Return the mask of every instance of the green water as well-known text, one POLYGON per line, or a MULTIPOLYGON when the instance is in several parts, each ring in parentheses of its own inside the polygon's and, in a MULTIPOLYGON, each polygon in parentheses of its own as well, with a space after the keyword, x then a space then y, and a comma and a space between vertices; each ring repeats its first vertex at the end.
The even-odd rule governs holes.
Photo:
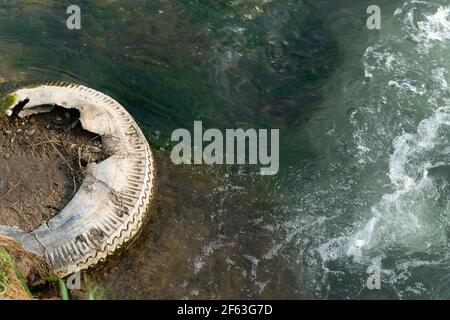
POLYGON ((140 298, 450 298, 448 244, 450 117, 448 85, 450 68, 450 0, 425 1, 381 0, 382 30, 368 30, 366 25, 368 1, 333 0, 135 1, 78 1, 82 14, 82 30, 72 32, 65 27, 66 9, 70 1, 36 1, 4 1, 0 3, 0 78, 5 81, 51 79, 79 82, 105 92, 120 101, 136 118, 157 154, 160 185, 155 213, 139 238, 127 251, 90 273, 96 282, 109 290, 111 297, 140 298), (193 120, 202 120, 205 127, 230 128, 280 128, 280 172, 274 177, 261 177, 250 167, 173 166, 169 160, 170 132, 181 127, 192 128, 193 120), (380 267, 381 273, 381 290, 367 290, 368 266, 380 267))

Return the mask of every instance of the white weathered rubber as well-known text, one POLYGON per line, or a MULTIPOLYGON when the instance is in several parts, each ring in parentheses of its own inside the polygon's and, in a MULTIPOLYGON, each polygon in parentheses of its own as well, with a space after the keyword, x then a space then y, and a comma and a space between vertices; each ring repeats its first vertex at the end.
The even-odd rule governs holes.
POLYGON ((61 277, 87 268, 103 260, 135 235, 143 223, 154 194, 155 173, 154 160, 150 148, 141 130, 131 116, 117 101, 102 93, 81 85, 57 82, 43 84, 14 91, 15 102, 6 113, 11 114, 14 107, 19 103, 25 104, 19 116, 24 117, 37 113, 50 111, 55 106, 79 109, 81 126, 86 130, 100 135, 105 149, 111 156, 100 163, 89 164, 86 176, 79 190, 61 212, 40 227, 28 233, 14 227, 0 226, 0 234, 14 239, 22 244, 24 248, 44 258, 61 277))

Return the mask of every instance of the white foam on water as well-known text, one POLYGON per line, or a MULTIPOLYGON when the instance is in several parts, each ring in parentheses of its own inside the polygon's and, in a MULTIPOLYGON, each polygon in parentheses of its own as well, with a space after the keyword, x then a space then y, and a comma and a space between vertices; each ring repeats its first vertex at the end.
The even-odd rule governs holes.
POLYGON ((359 230, 348 238, 346 254, 360 261, 363 257, 364 251, 390 242, 400 246, 410 246, 417 251, 426 251, 433 245, 432 241, 445 241, 446 237, 443 231, 435 228, 436 221, 439 221, 439 217, 430 216, 430 207, 437 201, 440 194, 429 175, 431 169, 450 164, 448 142, 450 138, 450 108, 444 107, 439 109, 430 117, 422 121, 419 125, 416 133, 405 133, 395 139, 393 143, 393 151, 389 163, 389 176, 394 192, 383 195, 382 199, 371 208, 372 218, 359 230))
POLYGON ((448 99, 448 65, 440 63, 441 51, 447 48, 450 37, 450 6, 440 6, 426 1, 406 1, 402 8, 397 9, 393 17, 403 23, 405 29, 396 35, 389 35, 367 48, 362 59, 365 76, 372 83, 387 83, 378 98, 379 105, 387 105, 386 110, 377 109, 377 96, 369 97, 367 106, 359 105, 348 117, 354 128, 352 135, 355 142, 356 162, 365 164, 369 158, 374 155, 377 140, 373 139, 369 121, 375 118, 389 119, 402 130, 404 122, 407 129, 393 136, 384 150, 390 153, 385 174, 390 182, 387 191, 364 212, 359 213, 358 217, 366 217, 349 232, 345 231, 339 236, 328 240, 317 247, 322 263, 322 268, 325 273, 337 272, 328 269, 327 262, 348 258, 362 266, 377 264, 388 255, 390 250, 395 250, 398 261, 392 266, 382 270, 383 277, 394 286, 404 284, 401 290, 395 290, 398 297, 423 294, 427 289, 422 282, 408 283, 413 268, 436 266, 443 261, 411 259, 410 254, 434 254, 447 247, 447 211, 449 206, 441 187, 430 172, 450 165, 450 103, 448 99), (413 129, 408 118, 415 111, 419 116, 422 109, 424 118, 413 129), (411 37, 416 43, 411 45, 411 37))
MULTIPOLYGON (((384 71, 391 72, 403 70, 406 68, 407 64, 405 59, 401 52, 392 52, 391 46, 386 46, 385 43, 380 43, 368 47, 365 52, 363 58, 364 73, 366 78, 373 78, 376 71, 384 71)), ((398 40, 394 38, 390 40, 394 43, 398 42, 398 40)))
MULTIPOLYGON (((450 40, 450 6, 439 6, 434 14, 429 15, 425 15, 423 19, 418 21, 416 7, 408 11, 404 20, 407 31, 412 38, 414 40, 422 46, 423 46, 426 52, 434 46, 435 44, 450 40)), ((436 5, 429 2, 422 2, 431 5, 436 5)), ((410 2, 413 3, 420 3, 418 2, 410 2)), ((409 5, 408 1, 406 4, 409 5)))
POLYGON ((450 39, 450 7, 439 7, 437 11, 434 15, 427 16, 425 21, 418 22, 418 27, 421 32, 419 36, 423 38, 425 43, 430 43, 434 41, 444 41, 450 39))

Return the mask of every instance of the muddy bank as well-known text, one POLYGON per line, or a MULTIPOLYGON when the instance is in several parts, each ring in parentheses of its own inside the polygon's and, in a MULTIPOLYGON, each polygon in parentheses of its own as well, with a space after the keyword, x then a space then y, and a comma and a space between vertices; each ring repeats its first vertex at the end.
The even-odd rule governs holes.
POLYGON ((4 237, 0 237, 0 299, 4 299, 27 300, 32 298, 28 288, 30 286, 39 284, 44 277, 52 276, 53 272, 46 262, 41 258, 27 251, 20 245, 16 242, 10 239, 4 237))

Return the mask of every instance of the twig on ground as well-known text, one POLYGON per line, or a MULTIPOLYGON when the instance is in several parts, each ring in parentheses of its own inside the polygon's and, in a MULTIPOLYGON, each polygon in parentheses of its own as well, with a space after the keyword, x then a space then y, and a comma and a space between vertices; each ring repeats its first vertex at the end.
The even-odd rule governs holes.
POLYGON ((4 195, 0 197, 0 201, 1 200, 4 198, 14 189, 22 182, 22 179, 20 179, 17 183, 10 188, 4 195))

